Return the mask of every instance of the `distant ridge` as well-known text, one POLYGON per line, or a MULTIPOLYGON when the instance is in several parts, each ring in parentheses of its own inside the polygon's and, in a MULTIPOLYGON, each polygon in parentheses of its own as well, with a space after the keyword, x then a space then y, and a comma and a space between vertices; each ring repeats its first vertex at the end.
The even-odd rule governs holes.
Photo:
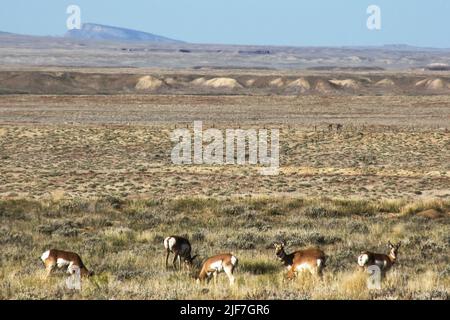
POLYGON ((139 42, 146 42, 169 43, 184 43, 181 41, 153 34, 135 30, 91 23, 84 23, 81 29, 75 29, 68 31, 64 36, 68 38, 91 40, 122 41, 139 42))

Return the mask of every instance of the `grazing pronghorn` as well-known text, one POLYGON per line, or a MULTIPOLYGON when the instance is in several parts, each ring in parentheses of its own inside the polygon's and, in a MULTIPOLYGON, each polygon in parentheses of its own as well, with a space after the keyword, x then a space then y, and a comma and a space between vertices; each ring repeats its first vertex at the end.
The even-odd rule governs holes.
POLYGON ((322 275, 322 271, 325 266, 326 257, 324 252, 322 250, 315 248, 311 248, 303 250, 300 250, 287 254, 284 249, 285 243, 283 242, 281 243, 275 243, 275 252, 279 260, 287 267, 288 271, 287 277, 290 279, 294 278, 297 272, 304 271, 309 271, 311 274, 320 276, 322 275))
POLYGON ((67 266, 67 272, 73 275, 78 267, 82 276, 92 276, 93 272, 89 271, 85 266, 82 261, 79 255, 75 253, 54 249, 45 251, 40 258, 43 262, 46 268, 48 277, 55 267, 60 268, 67 266))
POLYGON ((379 267, 382 272, 383 273, 387 272, 393 265, 396 262, 398 254, 398 250, 401 246, 401 242, 396 244, 392 244, 389 240, 388 245, 390 250, 389 254, 383 254, 375 253, 367 251, 361 253, 358 257, 357 261, 361 270, 369 266, 375 265, 379 267))
POLYGON ((179 263, 179 267, 181 270, 181 257, 183 260, 190 268, 193 264, 193 260, 198 256, 197 255, 191 256, 191 246, 190 242, 186 239, 182 237, 176 236, 171 236, 164 239, 164 246, 167 253, 165 263, 167 270, 168 266, 168 259, 171 251, 174 254, 173 265, 176 270, 176 262, 178 258, 179 263))
POLYGON ((230 282, 230 286, 234 284, 235 280, 233 273, 238 263, 237 257, 232 254, 221 254, 208 258, 203 264, 199 276, 197 280, 198 283, 207 280, 207 284, 211 279, 211 277, 214 277, 214 282, 217 283, 217 277, 219 273, 223 272, 227 275, 230 282))

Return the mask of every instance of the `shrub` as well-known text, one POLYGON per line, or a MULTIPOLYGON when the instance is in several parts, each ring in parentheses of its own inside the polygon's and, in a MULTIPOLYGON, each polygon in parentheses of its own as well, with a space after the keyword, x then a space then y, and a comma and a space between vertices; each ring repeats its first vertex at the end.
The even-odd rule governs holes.
POLYGON ((62 236, 67 237, 74 237, 78 235, 81 227, 81 223, 76 222, 68 220, 67 220, 60 222, 43 224, 38 226, 38 230, 39 232, 44 234, 51 235, 53 234, 62 236))
POLYGON ((25 212, 31 212, 40 210, 41 206, 39 202, 24 200, 4 200, 0 202, 0 217, 5 218, 19 220, 25 220, 26 216, 25 212))
POLYGON ((203 231, 198 231, 193 233, 192 234, 191 238, 193 241, 200 242, 204 241, 206 237, 203 231))
POLYGON ((305 208, 304 214, 309 217, 316 218, 332 217, 336 217, 338 215, 337 211, 333 210, 330 210, 321 206, 317 207, 309 207, 305 208))
POLYGON ((239 264, 239 271, 248 272, 255 275, 270 274, 278 273, 280 270, 280 263, 274 259, 270 261, 253 260, 247 261, 245 261, 239 264))
POLYGON ((63 200, 59 202, 57 202, 58 211, 62 213, 76 213, 85 212, 89 210, 90 202, 85 200, 79 199, 73 199, 69 200, 63 200))
POLYGON ((272 216, 278 216, 283 214, 283 210, 277 205, 273 204, 266 208, 265 210, 265 214, 272 216))
POLYGON ((170 209, 176 212, 189 212, 196 211, 198 212, 202 210, 208 206, 208 205, 212 205, 211 200, 199 198, 182 198, 180 199, 172 200, 169 205, 170 209))
POLYGON ((12 244, 21 247, 21 248, 26 247, 31 247, 32 243, 33 243, 32 238, 30 235, 22 233, 23 232, 15 232, 6 228, 7 227, 3 227, 1 228, 0 229, 0 245, 12 244))
POLYGON ((99 204, 103 204, 101 203, 105 202, 110 205, 113 209, 117 209, 118 210, 122 208, 122 207, 125 203, 125 201, 119 198, 112 196, 108 196, 97 202, 99 204))
POLYGON ((241 205, 226 205, 224 206, 219 208, 218 211, 219 214, 235 216, 242 215, 245 211, 245 207, 241 205))
POLYGON ((418 213, 418 212, 430 209, 434 209, 440 212, 445 212, 449 210, 450 210, 450 202, 449 200, 445 201, 443 200, 436 199, 432 200, 425 200, 419 201, 404 205, 400 210, 401 214, 406 215, 410 215, 418 213))
POLYGON ((348 227, 350 234, 357 233, 367 234, 369 231, 369 229, 366 224, 358 222, 352 221, 348 224, 348 227))
POLYGON ((224 247, 231 249, 236 249, 249 250, 254 249, 258 246, 260 245, 264 245, 265 241, 265 240, 262 236, 256 235, 252 233, 242 233, 237 235, 237 236, 233 238, 229 238, 223 242, 221 246, 224 247))
POLYGON ((292 246, 321 245, 333 244, 342 241, 342 239, 338 237, 333 236, 323 235, 317 232, 310 232, 306 233, 296 233, 285 235, 284 233, 278 234, 275 238, 275 242, 285 241, 288 246, 292 246))

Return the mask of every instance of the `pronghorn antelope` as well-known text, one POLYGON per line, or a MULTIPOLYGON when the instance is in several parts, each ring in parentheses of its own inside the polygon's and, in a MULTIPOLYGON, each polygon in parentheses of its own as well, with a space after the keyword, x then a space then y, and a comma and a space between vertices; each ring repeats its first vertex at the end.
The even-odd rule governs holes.
POLYGON ((82 261, 79 255, 75 253, 54 249, 45 251, 40 258, 43 262, 47 271, 47 277, 56 268, 54 267, 61 268, 67 266, 67 272, 73 275, 78 267, 82 276, 92 276, 93 272, 89 271, 85 266, 82 261))
POLYGON ((361 253, 358 257, 357 261, 360 268, 360 270, 372 265, 375 265, 379 267, 383 273, 389 270, 393 265, 396 262, 398 254, 398 250, 401 246, 401 242, 396 244, 392 244, 389 240, 388 245, 390 250, 389 254, 380 254, 367 251, 361 253))
POLYGON ((165 263, 167 270, 168 266, 168 259, 171 251, 174 254, 173 265, 176 270, 176 262, 178 258, 179 263, 179 267, 181 270, 181 258, 191 268, 193 261, 198 255, 191 256, 191 246, 190 242, 186 239, 182 237, 176 236, 171 236, 164 239, 164 246, 167 253, 165 263))
POLYGON ((232 254, 220 254, 209 258, 203 263, 197 282, 205 281, 205 279, 208 283, 211 279, 211 277, 214 277, 214 282, 217 283, 217 277, 219 273, 223 272, 227 275, 230 282, 230 286, 234 284, 235 280, 233 273, 238 263, 237 257, 232 254))
POLYGON ((322 275, 322 271, 325 266, 326 257, 323 251, 317 248, 313 248, 302 250, 297 251, 287 254, 284 250, 285 243, 284 242, 280 243, 275 243, 275 252, 279 260, 287 267, 288 271, 287 277, 290 279, 294 278, 297 272, 304 271, 309 271, 311 274, 320 276, 322 275))

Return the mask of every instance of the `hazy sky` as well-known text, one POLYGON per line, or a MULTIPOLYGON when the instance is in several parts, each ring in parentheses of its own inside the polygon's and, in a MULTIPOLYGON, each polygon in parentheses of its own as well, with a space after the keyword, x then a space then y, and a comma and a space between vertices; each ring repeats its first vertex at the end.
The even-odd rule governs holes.
POLYGON ((80 5, 82 22, 92 22, 135 29, 196 43, 259 44, 305 46, 310 45, 317 46, 404 44, 450 48, 450 0, 276 0, 129 0, 125 1, 89 0, 41 0, 37 1, 21 0, 2 0, 0 4, 0 31, 39 35, 62 35, 66 30, 66 9, 69 4, 80 5), (369 5, 378 5, 381 10, 381 30, 368 30, 366 23, 368 16, 366 10, 369 5))

